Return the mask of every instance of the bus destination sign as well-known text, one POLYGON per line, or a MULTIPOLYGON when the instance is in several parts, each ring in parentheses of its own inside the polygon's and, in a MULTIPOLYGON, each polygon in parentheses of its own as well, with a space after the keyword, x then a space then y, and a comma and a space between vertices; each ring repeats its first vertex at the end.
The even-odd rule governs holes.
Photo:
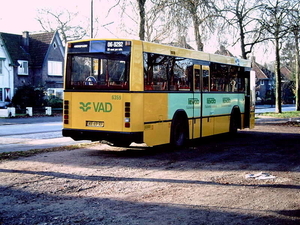
POLYGON ((127 51, 131 49, 129 49, 130 45, 130 42, 128 41, 107 41, 106 44, 106 51, 108 52, 112 52, 127 51))

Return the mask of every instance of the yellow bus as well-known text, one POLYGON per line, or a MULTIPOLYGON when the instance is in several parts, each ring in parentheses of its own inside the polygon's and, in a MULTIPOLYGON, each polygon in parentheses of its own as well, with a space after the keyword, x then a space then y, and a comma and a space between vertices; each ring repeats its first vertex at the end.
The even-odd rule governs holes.
POLYGON ((165 45, 137 40, 111 39, 91 39, 69 42, 66 49, 64 92, 63 135, 77 140, 106 141, 116 146, 128 146, 133 143, 143 143, 149 146, 168 144, 178 147, 184 146, 190 140, 228 132, 235 133, 237 129, 250 128, 254 127, 254 81, 250 61, 236 58, 217 55, 165 45))

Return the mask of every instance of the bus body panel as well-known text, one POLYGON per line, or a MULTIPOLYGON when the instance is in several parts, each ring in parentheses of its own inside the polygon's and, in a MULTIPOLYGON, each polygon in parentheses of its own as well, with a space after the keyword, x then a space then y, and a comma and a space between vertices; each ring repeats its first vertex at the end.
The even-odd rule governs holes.
MULTIPOLYGON (((139 132, 143 131, 144 127, 144 113, 142 109, 144 108, 144 94, 142 93, 127 93, 129 94, 125 94, 126 99, 125 97, 124 99, 125 103, 124 104, 127 102, 130 102, 130 128, 130 132, 139 132)), ((128 130, 129 128, 126 128, 125 131, 128 130)))
POLYGON ((202 118, 202 133, 201 131, 202 137, 205 137, 210 136, 214 134, 214 119, 215 121, 214 117, 204 117, 206 118, 202 118))
POLYGON ((148 146, 152 146, 165 144, 169 143, 170 139, 170 131, 171 123, 169 122, 159 122, 157 123, 149 124, 145 124, 144 135, 144 141, 148 146))
POLYGON ((243 94, 235 93, 203 93, 203 112, 202 116, 207 116, 226 115, 230 115, 232 110, 234 106, 238 106, 242 114, 244 111, 244 101, 243 94))
POLYGON ((200 138, 201 136, 201 120, 202 119, 199 118, 195 119, 191 121, 192 123, 193 124, 189 126, 193 128, 191 129, 190 130, 190 139, 200 138))
POLYGON ((178 92, 180 93, 169 93, 168 96, 168 119, 172 119, 174 115, 177 110, 184 110, 189 118, 191 118, 195 117, 194 112, 194 106, 199 106, 200 104, 200 102, 198 98, 197 101, 194 97, 193 93, 182 93, 178 92))
POLYGON ((229 126, 230 120, 230 116, 218 116, 220 117, 215 117, 214 120, 214 124, 213 133, 216 134, 220 134, 229 132, 229 126))
POLYGON ((143 113, 144 117, 143 119, 144 123, 144 142, 149 146, 164 144, 168 143, 170 139, 169 135, 170 131, 170 122, 168 122, 169 118, 167 117, 168 99, 168 95, 164 93, 144 93, 144 105, 143 109, 144 109, 143 113))
POLYGON ((143 109, 144 113, 144 123, 148 123, 160 122, 171 119, 168 116, 167 110, 169 105, 168 104, 168 95, 164 93, 145 93, 144 96, 144 105, 143 109))
POLYGON ((81 92, 75 92, 71 93, 67 92, 65 94, 65 100, 70 101, 69 106, 70 108, 69 113, 70 121, 68 125, 65 125, 66 128, 71 127, 75 129, 98 130, 108 130, 123 131, 123 122, 122 118, 124 118, 123 113, 123 102, 124 94, 108 93, 81 92))
POLYGON ((126 93, 86 92, 65 92, 65 100, 70 101, 70 112, 69 114, 70 120, 69 124, 65 125, 66 128, 71 127, 77 129, 81 129, 105 131, 109 131, 113 130, 119 132, 134 132, 143 130, 143 112, 139 110, 143 105, 143 95, 138 93, 134 94, 126 93), (130 122, 131 123, 130 128, 124 127, 125 113, 125 103, 130 102, 130 122), (96 122, 98 121, 103 122, 103 126, 95 126, 98 124, 88 123, 86 122, 96 122))
POLYGON ((199 51, 191 51, 187 49, 164 45, 156 44, 158 43, 143 42, 143 51, 146 52, 157 53, 155 54, 172 55, 181 56, 183 55, 188 58, 195 59, 203 60, 206 61, 210 61, 210 54, 208 53, 203 52, 199 51))
POLYGON ((142 42, 140 41, 132 41, 131 56, 131 64, 130 69, 131 67, 130 74, 130 90, 133 91, 139 91, 143 89, 144 81, 143 76, 140 76, 138 75, 143 73, 143 57, 141 57, 143 50, 142 42))

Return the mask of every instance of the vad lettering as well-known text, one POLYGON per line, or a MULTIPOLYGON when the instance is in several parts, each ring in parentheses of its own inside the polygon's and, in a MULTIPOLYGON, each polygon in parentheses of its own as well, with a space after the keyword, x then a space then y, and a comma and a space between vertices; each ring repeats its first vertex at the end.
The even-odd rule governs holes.
POLYGON ((111 112, 112 110, 112 104, 108 102, 93 102, 94 111, 97 112, 111 112))

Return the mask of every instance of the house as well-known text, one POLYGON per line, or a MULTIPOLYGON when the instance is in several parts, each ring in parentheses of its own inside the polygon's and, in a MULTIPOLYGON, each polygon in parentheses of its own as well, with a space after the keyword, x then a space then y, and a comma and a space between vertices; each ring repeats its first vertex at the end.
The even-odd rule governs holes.
POLYGON ((263 104, 265 103, 270 104, 274 104, 275 98, 275 74, 266 68, 256 62, 255 63, 255 58, 253 58, 252 63, 252 70, 254 70, 256 75, 255 79, 256 83, 255 87, 256 95, 256 100, 257 104, 263 104))
POLYGON ((290 103, 295 103, 295 97, 293 89, 295 85, 293 74, 293 72, 286 66, 284 66, 280 68, 280 69, 282 80, 282 95, 283 103, 292 104, 290 103))
MULTIPOLYGON (((269 70, 263 66, 255 62, 255 58, 253 58, 252 63, 252 69, 255 71, 256 75, 256 98, 257 104, 274 104, 275 100, 275 82, 276 80, 275 73, 269 70)), ((285 66, 280 69, 281 75, 281 84, 282 88, 281 92, 282 96, 282 102, 283 104, 290 103, 288 104, 293 103, 294 98, 292 72, 285 66)))
POLYGON ((10 102, 15 92, 20 86, 27 85, 31 85, 35 87, 45 87, 49 94, 54 94, 62 98, 63 82, 63 73, 64 49, 60 38, 58 32, 53 32, 34 34, 30 34, 26 31, 21 35, 0 32, 0 106, 10 102))
MULTIPOLYGON (((255 57, 252 57, 252 69, 255 73, 256 85, 255 87, 256 91, 256 104, 275 104, 275 76, 274 72, 270 71, 265 67, 259 64, 255 61, 255 57)), ((294 97, 293 90, 293 85, 292 72, 286 67, 282 67, 280 73, 281 71, 282 97, 282 103, 293 103, 294 97)), ((220 46, 220 50, 216 51, 215 54, 217 54, 234 57, 224 46, 220 46)))

